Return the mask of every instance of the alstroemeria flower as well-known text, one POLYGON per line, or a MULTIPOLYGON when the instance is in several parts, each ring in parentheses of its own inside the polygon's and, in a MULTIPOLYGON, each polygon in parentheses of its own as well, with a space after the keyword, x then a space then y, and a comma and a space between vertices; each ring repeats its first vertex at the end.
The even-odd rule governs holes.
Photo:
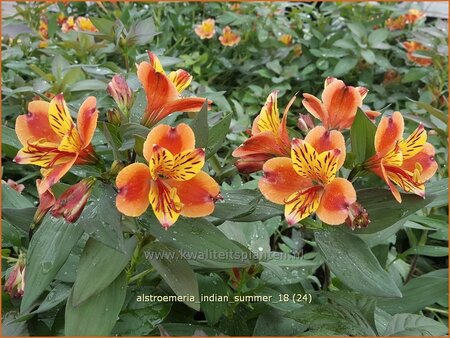
POLYGON ((281 156, 290 157, 290 141, 286 125, 288 111, 296 97, 293 97, 286 107, 281 120, 279 114, 277 102, 277 91, 273 91, 267 98, 265 103, 259 114, 254 120, 251 133, 253 135, 243 143, 243 144, 233 151, 232 156, 239 158, 235 164, 241 173, 250 173, 255 172, 261 169, 265 161, 271 158, 281 156))
POLYGON ((425 14, 421 11, 417 9, 409 9, 407 13, 407 14, 404 15, 406 19, 406 20, 409 24, 413 24, 425 16, 425 14))
POLYGON ((391 31, 404 29, 407 23, 406 17, 403 15, 402 15, 398 17, 394 19, 395 18, 388 18, 385 23, 386 27, 391 31))
POLYGON ((44 178, 38 186, 38 190, 41 195, 67 173, 74 164, 96 163, 97 158, 91 142, 97 124, 98 114, 96 107, 96 98, 91 96, 84 101, 79 110, 76 125, 73 121, 66 103, 62 94, 58 94, 50 103, 42 101, 33 101, 28 104, 28 114, 19 116, 16 120, 15 130, 19 140, 23 146, 14 159, 19 164, 32 164, 42 167, 41 172, 44 178))
POLYGON ((148 135, 143 148, 143 154, 149 164, 137 163, 131 164, 120 171, 116 179, 118 190, 116 204, 119 211, 128 216, 137 217, 144 213, 150 204, 161 225, 166 229, 176 222, 180 215, 188 217, 202 217, 211 214, 214 209, 214 202, 218 198, 220 190, 218 184, 206 173, 201 170, 205 161, 205 153, 203 149, 195 149, 195 138, 192 129, 187 125, 182 123, 175 127, 167 125, 157 125, 148 135))
MULTIPOLYGON (((138 65, 137 72, 138 77, 146 93, 147 99, 147 105, 141 123, 147 127, 151 127, 164 118, 174 112, 198 112, 202 107, 206 100, 205 98, 194 97, 182 98, 180 95, 183 90, 187 88, 192 80, 192 76, 186 71, 181 69, 173 71, 166 75, 162 66, 156 55, 148 51, 150 62, 143 62, 138 65)), ((212 102, 208 100, 210 105, 212 102)))
POLYGON ((97 28, 95 27, 89 18, 83 17, 78 17, 75 22, 74 30, 81 31, 87 31, 94 32, 98 32, 97 28))
POLYGON ((365 163, 365 168, 371 170, 385 181, 389 187, 396 200, 401 203, 401 196, 395 185, 399 186, 406 192, 411 192, 422 197, 426 196, 424 183, 433 176, 436 171, 438 166, 434 159, 435 150, 431 144, 426 142, 427 138, 427 134, 422 124, 405 140, 403 139, 404 125, 403 117, 400 112, 394 112, 391 116, 382 118, 375 134, 375 146, 376 154, 365 163))
POLYGON ((286 45, 290 45, 292 43, 292 39, 293 39, 292 35, 288 34, 284 34, 282 35, 277 39, 281 42, 286 45))
MULTIPOLYGON (((33 220, 34 225, 39 225, 43 218, 47 213, 48 211, 55 203, 56 199, 51 189, 49 189, 41 193, 39 193, 39 204, 37 209, 34 215, 33 220)), ((36 186, 39 192, 39 186, 41 184, 41 180, 37 178, 36 182, 36 186)))
POLYGON ((418 65, 426 67, 431 65, 434 63, 433 62, 432 58, 418 56, 412 55, 417 51, 425 51, 430 50, 430 49, 422 45, 421 43, 413 41, 408 41, 403 43, 403 45, 407 52, 407 58, 412 62, 418 65))
POLYGON ((70 31, 75 29, 75 20, 73 16, 69 16, 62 24, 61 31, 64 33, 66 33, 70 31))
POLYGON ((328 131, 321 125, 311 130, 307 135, 304 140, 294 139, 292 143, 291 158, 282 157, 271 159, 265 163, 263 168, 264 174, 259 183, 259 189, 266 198, 275 203, 285 205, 285 216, 288 224, 293 225, 315 212, 322 221, 331 225, 337 225, 343 223, 348 216, 350 207, 356 200, 356 193, 352 185, 348 180, 336 177, 337 172, 344 162, 346 154, 344 136, 338 131, 328 131))
POLYGON ((227 26, 222 30, 222 34, 223 35, 219 36, 219 40, 222 45, 225 46, 231 47, 236 45, 240 42, 241 38, 239 35, 234 33, 229 26, 227 26))
POLYGON ((5 292, 9 293, 12 298, 21 298, 23 295, 25 287, 25 277, 26 257, 24 253, 20 253, 18 258, 12 270, 9 275, 6 279, 4 287, 5 292))
POLYGON ((350 128, 354 120, 358 107, 362 105, 363 100, 367 94, 368 89, 364 87, 356 87, 348 86, 342 81, 332 77, 328 77, 325 81, 324 88, 322 95, 322 101, 310 94, 303 94, 304 98, 302 102, 307 111, 322 122, 326 129, 336 129, 340 130, 350 128))
POLYGON ((205 20, 200 24, 195 27, 195 31, 196 35, 200 37, 200 39, 211 39, 215 34, 215 20, 210 18, 205 20))

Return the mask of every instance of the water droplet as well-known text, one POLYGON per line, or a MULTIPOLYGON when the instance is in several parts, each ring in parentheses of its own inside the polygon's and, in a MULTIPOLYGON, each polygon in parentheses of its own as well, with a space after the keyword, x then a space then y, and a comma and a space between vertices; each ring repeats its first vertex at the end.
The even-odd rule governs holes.
POLYGON ((44 274, 48 274, 51 269, 53 266, 53 262, 43 262, 41 263, 42 273, 44 274))
POLYGON ((263 247, 258 247, 258 251, 262 252, 263 251, 263 247))

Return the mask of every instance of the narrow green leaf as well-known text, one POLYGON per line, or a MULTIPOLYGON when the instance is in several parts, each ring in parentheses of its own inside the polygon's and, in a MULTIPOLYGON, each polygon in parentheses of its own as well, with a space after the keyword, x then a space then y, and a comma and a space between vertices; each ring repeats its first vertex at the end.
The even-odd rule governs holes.
POLYGON ((374 142, 376 130, 376 127, 369 119, 359 107, 350 131, 352 153, 356 156, 357 163, 361 164, 370 157, 375 154, 374 142))
POLYGON ((201 109, 192 121, 190 126, 194 132, 195 138, 195 144, 196 148, 207 148, 208 144, 209 135, 208 116, 208 104, 206 100, 205 103, 201 109))
POLYGON ((54 278, 67 259, 72 249, 78 241, 83 233, 83 228, 77 224, 70 224, 65 222, 64 219, 57 219, 47 216, 34 235, 31 241, 27 257, 27 261, 25 279, 25 290, 21 305, 21 312, 24 313, 30 310, 33 304, 54 278))
POLYGON ((208 301, 201 302, 201 308, 205 315, 207 320, 210 325, 215 325, 224 314, 228 307, 229 302, 225 300, 221 300, 216 297, 221 297, 228 296, 228 289, 223 279, 217 274, 213 273, 209 275, 197 275, 199 286, 200 293, 202 296, 211 297, 213 301, 208 300, 208 301))
POLYGON ((401 257, 405 257, 409 255, 417 255, 433 257, 444 257, 448 256, 448 247, 438 246, 426 245, 422 245, 424 246, 418 246, 412 247, 401 253, 401 257))
POLYGON ((429 70, 425 68, 412 68, 408 70, 408 71, 402 78, 401 82, 404 83, 408 83, 417 81, 421 79, 427 75, 428 73, 429 75, 429 70))
POLYGON ((20 209, 25 208, 32 208, 34 207, 33 203, 28 200, 25 196, 13 189, 11 187, 4 183, 2 183, 2 208, 20 209))
MULTIPOLYGON (((66 304, 65 319, 65 336, 106 336, 110 335, 125 300, 127 284, 125 273, 121 273, 117 278, 99 293, 77 306, 73 305, 73 290, 66 304)), ((96 283, 94 278, 90 283, 96 283)))
POLYGON ((367 295, 386 297, 401 297, 402 295, 391 276, 382 268, 376 258, 364 242, 356 236, 339 228, 329 227, 323 230, 315 232, 315 238, 319 249, 326 262, 335 275, 345 284, 352 289, 367 295))
POLYGON ((181 296, 194 296, 195 300, 193 302, 189 301, 185 301, 185 304, 198 311, 200 310, 200 305, 195 302, 199 300, 199 291, 197 279, 195 274, 190 266, 184 258, 182 258, 178 251, 171 246, 160 242, 152 242, 145 248, 147 258, 155 269, 159 272, 164 281, 169 285, 176 295, 181 296))
POLYGON ((124 253, 121 253, 107 246, 102 243, 91 238, 87 242, 81 256, 71 298, 74 306, 77 306, 90 297, 98 293, 104 289, 121 273, 128 263, 134 251, 137 242, 136 237, 132 237, 125 240, 124 247, 124 253))
POLYGON ((443 122, 446 123, 448 122, 448 117, 445 113, 438 109, 425 102, 413 101, 414 102, 418 105, 417 106, 421 108, 426 110, 429 113, 443 122))
POLYGON ((385 336, 440 336, 448 334, 448 328, 443 324, 430 318, 421 315, 411 314, 395 314, 392 318, 388 324, 386 330, 382 335, 385 336))
POLYGON ((358 59, 356 57, 352 57, 348 56, 350 57, 345 57, 340 59, 332 72, 333 76, 339 77, 344 75, 351 71, 357 64, 358 63, 358 59))
POLYGON ((369 34, 368 41, 371 46, 375 46, 379 43, 383 42, 389 35, 389 31, 386 29, 381 28, 379 29, 374 30, 369 34))
POLYGON ((228 134, 232 117, 231 113, 222 118, 216 125, 214 125, 211 129, 209 133, 208 142, 208 148, 206 154, 207 159, 216 153, 222 146, 227 134, 228 134))

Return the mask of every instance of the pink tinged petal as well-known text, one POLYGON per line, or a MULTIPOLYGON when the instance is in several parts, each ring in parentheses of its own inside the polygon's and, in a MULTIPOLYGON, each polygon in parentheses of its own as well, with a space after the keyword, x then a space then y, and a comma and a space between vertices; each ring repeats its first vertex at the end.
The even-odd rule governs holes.
POLYGON ((96 107, 96 97, 90 96, 84 101, 79 110, 77 121, 77 127, 82 143, 83 148, 87 147, 90 143, 94 134, 97 125, 98 115, 99 113, 96 107))

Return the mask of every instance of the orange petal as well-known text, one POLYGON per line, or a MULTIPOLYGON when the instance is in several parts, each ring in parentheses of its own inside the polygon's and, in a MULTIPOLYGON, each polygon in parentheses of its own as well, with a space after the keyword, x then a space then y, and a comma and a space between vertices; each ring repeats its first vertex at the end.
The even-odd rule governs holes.
POLYGON ((418 128, 405 140, 402 140, 399 144, 404 160, 412 157, 417 154, 422 150, 425 143, 427 139, 427 134, 422 124, 419 124, 418 128))
POLYGON ((155 215, 158 219, 162 226, 166 229, 176 222, 181 213, 182 205, 179 197, 175 188, 168 186, 163 180, 159 179, 155 181, 151 181, 151 185, 149 195, 149 200, 155 215))
POLYGON ((279 135, 278 134, 280 123, 279 113, 277 105, 277 91, 273 91, 267 98, 265 103, 263 107, 260 112, 259 117, 257 121, 258 130, 261 132, 270 131, 275 135, 279 135))
MULTIPOLYGON (((383 174, 387 176, 389 180, 394 183, 398 186, 402 188, 406 192, 411 192, 425 198, 425 187, 423 183, 420 178, 421 169, 420 165, 411 172, 405 170, 399 167, 391 167, 382 162, 382 170, 384 170, 383 174)), ((399 203, 401 202, 401 198, 391 187, 392 183, 388 185, 399 203)))
POLYGON ((75 154, 67 154, 55 160, 53 165, 49 168, 42 168, 41 173, 43 177, 38 187, 38 193, 42 194, 59 181, 70 169, 76 161, 77 155, 75 154))
POLYGON ((365 87, 356 87, 356 89, 360 95, 361 96, 361 100, 364 100, 365 96, 366 97, 369 90, 365 87))
POLYGON ((49 103, 42 101, 33 101, 28 104, 28 110, 27 114, 21 115, 16 119, 15 130, 19 141, 24 145, 26 145, 28 140, 36 141, 40 139, 44 139, 56 143, 60 143, 61 137, 53 131, 49 123, 49 118, 48 113, 49 107, 49 103))
POLYGON ((283 117, 282 117, 278 131, 278 138, 280 146, 283 149, 288 153, 290 152, 291 144, 288 131, 287 130, 287 115, 291 106, 292 106, 294 102, 297 97, 295 94, 288 103, 283 113, 283 117))
POLYGON ((234 163, 239 172, 244 174, 248 174, 256 172, 262 169, 265 162, 270 159, 274 157, 273 155, 269 154, 254 154, 252 155, 244 156, 240 158, 234 163))
POLYGON ((30 142, 19 151, 14 159, 15 162, 19 164, 31 164, 36 165, 42 167, 49 167, 53 165, 58 158, 64 157, 67 153, 58 150, 58 145, 53 143, 47 142, 42 139, 37 142, 30 142))
POLYGON ((418 162, 420 165, 422 170, 420 174, 420 181, 424 182, 430 179, 434 175, 438 168, 437 163, 434 158, 435 152, 434 146, 429 143, 425 143, 421 151, 412 157, 404 160, 402 165, 402 169, 412 172, 414 172, 418 162))
POLYGON ((344 82, 340 80, 336 80, 327 85, 327 86, 324 90, 322 96, 323 105, 328 113, 328 121, 324 124, 325 128, 330 129, 334 128, 341 129, 351 128, 357 109, 362 103, 361 95, 355 87, 346 86, 344 82))
POLYGON ((140 163, 135 163, 126 167, 120 171, 116 178, 116 185, 118 189, 118 193, 116 199, 116 205, 118 210, 125 215, 135 217, 142 215, 148 207, 149 203, 149 195, 151 178, 149 169, 147 165, 140 163))
POLYGON ((268 200, 278 204, 284 204, 284 201, 291 195, 296 192, 312 186, 311 180, 302 177, 297 174, 293 168, 291 159, 286 157, 280 157, 268 160, 263 167, 263 176, 259 182, 259 188, 261 192, 268 200))
POLYGON ((168 175, 172 170, 174 166, 174 157, 172 153, 165 148, 158 145, 159 144, 154 144, 149 162, 149 167, 151 178, 154 180, 158 179, 160 173, 161 174, 168 175))
MULTIPOLYGON (((175 112, 197 112, 201 110, 207 99, 203 98, 195 97, 191 97, 187 98, 182 98, 169 102, 165 104, 157 115, 156 121, 159 121, 171 114, 175 112)), ((208 109, 211 109, 210 105, 212 104, 212 101, 208 100, 208 109)))
POLYGON ((328 151, 334 149, 339 149, 340 153, 337 164, 337 170, 342 167, 345 160, 346 155, 346 151, 345 140, 341 132, 334 130, 328 131, 322 126, 318 126, 310 130, 306 136, 304 140, 310 144, 319 154, 323 152, 328 151))
POLYGON ((205 153, 204 149, 198 149, 190 150, 186 150, 174 156, 174 164, 172 169, 168 175, 171 178, 177 181, 184 181, 189 180, 195 176, 196 174, 200 172, 205 163, 205 153))
POLYGON ((304 99, 302 102, 303 106, 305 107, 308 112, 321 121, 324 125, 328 125, 329 116, 327 111, 320 100, 314 96, 309 94, 304 93, 306 94, 303 94, 304 99))
POLYGON ((246 140, 244 143, 233 151, 232 156, 237 157, 241 157, 250 155, 261 154, 269 154, 277 156, 289 156, 289 153, 280 148, 275 137, 272 132, 263 132, 255 135, 246 140))
POLYGON ((146 160, 150 161, 151 156, 153 149, 153 145, 156 144, 170 151, 174 155, 175 155, 185 150, 194 149, 195 145, 195 138, 193 130, 185 123, 180 123, 178 126, 174 127, 162 124, 153 128, 148 135, 143 148, 143 154, 146 160))
POLYGON ((293 167, 297 174, 304 178, 310 179, 316 177, 314 168, 314 164, 316 160, 319 155, 313 147, 309 143, 299 139, 293 139, 292 144, 291 152, 291 156, 293 167))
POLYGON ((374 172, 378 174, 381 178, 383 178, 386 183, 388 186, 397 202, 399 203, 403 202, 400 194, 398 190, 389 178, 387 171, 384 165, 383 160, 381 160, 380 163, 379 170, 374 170, 374 172))
POLYGON ((398 141, 402 139, 403 134, 404 130, 404 121, 401 113, 397 111, 392 114, 392 116, 384 117, 381 120, 377 128, 375 136, 375 149, 381 157, 394 148, 398 141))
POLYGON ((324 192, 320 200, 320 204, 316 212, 317 216, 324 222, 331 225, 338 225, 344 223, 348 215, 349 208, 356 200, 356 192, 353 186, 348 180, 341 178, 336 178, 331 183, 326 185, 324 192))
POLYGON ((180 69, 176 71, 172 71, 168 76, 169 80, 174 84, 180 94, 184 89, 188 87, 192 80, 192 77, 187 71, 180 69))
POLYGON ((172 187, 175 188, 183 206, 181 212, 182 215, 188 217, 203 217, 211 214, 214 210, 214 203, 220 192, 220 188, 216 181, 206 173, 202 171, 189 180, 183 181, 167 180, 167 184, 172 187))
POLYGON ((49 109, 48 113, 50 126, 54 131, 57 134, 63 138, 69 131, 73 129, 74 125, 70 112, 64 99, 63 94, 57 94, 51 101, 49 105, 49 109))
POLYGON ((148 55, 149 57, 150 63, 152 66, 157 72, 164 73, 164 70, 160 62, 158 57, 153 53, 150 51, 148 51, 148 55))
POLYGON ((96 108, 96 97, 90 96, 84 101, 79 110, 77 121, 77 128, 83 144, 83 148, 87 146, 91 141, 95 131, 97 125, 98 115, 99 112, 96 108))
POLYGON ((286 199, 285 204, 285 217, 287 222, 289 226, 293 225, 315 212, 319 206, 320 198, 323 192, 323 188, 320 186, 313 186, 308 188, 294 193, 286 199))
POLYGON ((159 121, 158 116, 159 112, 163 107, 166 104, 177 99, 179 94, 175 86, 164 73, 158 72, 148 62, 143 62, 138 65, 137 72, 138 77, 146 93, 147 99, 147 106, 142 120, 143 124, 150 126, 159 121))

